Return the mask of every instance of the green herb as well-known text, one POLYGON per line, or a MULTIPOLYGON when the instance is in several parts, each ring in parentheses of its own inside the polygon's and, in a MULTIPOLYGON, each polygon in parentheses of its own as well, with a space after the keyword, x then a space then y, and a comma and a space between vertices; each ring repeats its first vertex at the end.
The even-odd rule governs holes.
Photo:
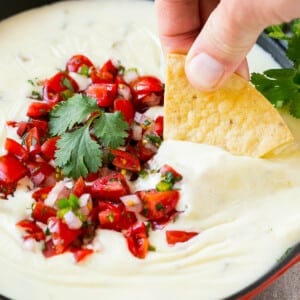
POLYGON ((164 211, 165 209, 164 205, 161 203, 157 203, 155 207, 157 211, 164 211))
POLYGON ((143 123, 144 126, 149 126, 151 123, 152 122, 146 119, 143 123))
POLYGON ((51 234, 50 231, 50 230, 47 226, 45 230, 45 235, 48 236, 51 234))
POLYGON ((80 217, 81 214, 79 210, 80 206, 78 197, 73 194, 70 194, 69 198, 62 198, 57 201, 57 206, 59 209, 57 213, 57 215, 59 218, 63 218, 66 213, 70 211, 73 211, 76 215, 80 217))
POLYGON ((28 82, 28 83, 33 86, 36 86, 35 82, 32 80, 30 79, 26 81, 28 82))
POLYGON ((153 144, 157 146, 160 146, 162 141, 160 137, 154 134, 147 134, 146 136, 146 140, 147 139, 153 144))
POLYGON ((89 73, 90 69, 87 65, 82 65, 79 71, 79 74, 83 75, 87 77, 89 77, 89 73))
POLYGON ((124 145, 125 139, 128 135, 127 130, 129 125, 124 121, 121 112, 109 113, 103 112, 98 106, 95 99, 80 94, 76 94, 66 101, 63 101, 54 108, 50 113, 49 129, 52 136, 62 136, 57 144, 57 150, 55 154, 55 162, 58 167, 62 169, 63 174, 76 179, 81 176, 86 177, 88 173, 94 173, 102 166, 103 156, 103 147, 116 148, 124 145))
POLYGON ((110 215, 109 213, 107 217, 109 221, 111 223, 115 222, 114 221, 114 216, 111 212, 110 215))
POLYGON ((66 77, 65 76, 62 80, 62 85, 64 86, 69 90, 74 93, 74 88, 70 80, 66 77))
POLYGON ((154 252, 156 251, 156 247, 155 246, 150 244, 148 250, 154 252))
POLYGON ((140 178, 144 179, 148 177, 148 172, 144 169, 143 169, 138 173, 139 177, 142 177, 140 178))
POLYGON ((167 191, 172 189, 173 185, 174 184, 170 183, 164 181, 160 181, 156 186, 156 190, 160 192, 162 192, 167 191))
POLYGON ((38 92, 33 90, 31 94, 31 98, 39 100, 43 99, 42 98, 41 94, 38 92))
POLYGON ((251 81, 260 92, 277 108, 288 108, 290 114, 296 118, 300 118, 300 43, 300 19, 296 19, 292 24, 290 33, 285 33, 284 28, 284 24, 271 26, 267 28, 268 35, 273 38, 287 41, 287 56, 293 64, 293 68, 273 69, 268 70, 262 73, 264 74, 254 73, 251 74, 251 81))

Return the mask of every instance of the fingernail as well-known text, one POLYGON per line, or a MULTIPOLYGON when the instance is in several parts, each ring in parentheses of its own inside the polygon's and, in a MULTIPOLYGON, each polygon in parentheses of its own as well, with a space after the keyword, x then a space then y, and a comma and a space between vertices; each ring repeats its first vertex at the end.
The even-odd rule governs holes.
POLYGON ((209 90, 214 88, 222 77, 224 73, 224 67, 216 60, 210 56, 205 53, 200 53, 200 54, 191 59, 191 60, 187 65, 186 72, 189 79, 193 85, 201 89, 205 89, 209 90))

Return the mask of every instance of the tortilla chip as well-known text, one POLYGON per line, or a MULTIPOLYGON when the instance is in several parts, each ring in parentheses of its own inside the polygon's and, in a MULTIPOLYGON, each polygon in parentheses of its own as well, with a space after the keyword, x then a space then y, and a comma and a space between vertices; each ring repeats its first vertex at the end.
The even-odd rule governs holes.
POLYGON ((169 139, 182 140, 208 144, 218 146, 236 155, 246 155, 256 157, 260 157, 280 146, 292 142, 293 138, 292 134, 280 115, 276 109, 249 83, 238 75, 233 74, 220 90, 213 92, 201 92, 192 87, 186 78, 184 69, 185 59, 185 55, 175 54, 169 54, 167 64, 167 74, 165 94, 165 99, 164 138, 169 139))

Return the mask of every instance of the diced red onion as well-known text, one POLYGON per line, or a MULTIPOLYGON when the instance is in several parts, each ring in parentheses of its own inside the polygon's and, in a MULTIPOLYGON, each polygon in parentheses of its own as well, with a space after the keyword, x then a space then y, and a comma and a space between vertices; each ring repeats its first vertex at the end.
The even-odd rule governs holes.
POLYGON ((82 221, 79 218, 79 217, 74 214, 71 210, 64 214, 64 219, 66 223, 69 228, 74 230, 79 229, 80 229, 82 225, 82 221))
POLYGON ((136 213, 140 213, 142 210, 142 203, 139 197, 135 194, 130 194, 132 195, 128 195, 120 197, 120 199, 123 203, 128 211, 134 212, 136 213))

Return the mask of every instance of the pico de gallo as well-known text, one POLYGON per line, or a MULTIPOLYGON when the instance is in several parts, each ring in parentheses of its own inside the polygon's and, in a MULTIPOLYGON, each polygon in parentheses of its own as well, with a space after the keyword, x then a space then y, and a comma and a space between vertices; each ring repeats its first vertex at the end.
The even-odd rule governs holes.
MULTIPOLYGON (((126 69, 119 63, 109 60, 100 67, 96 67, 90 59, 83 55, 74 55, 68 61, 64 69, 43 81, 30 81, 33 90, 25 121, 8 121, 7 125, 13 127, 20 138, 19 141, 7 137, 4 146, 6 153, 0 157, 0 198, 7 199, 13 195, 22 179, 30 181, 33 203, 30 216, 16 224, 24 233, 24 242, 37 242, 43 245, 42 253, 47 258, 67 252, 73 253, 76 261, 80 262, 93 253, 101 250, 95 241, 97 229, 105 229, 119 232, 126 240, 130 252, 137 258, 145 258, 148 252, 156 249, 151 243, 151 230, 159 230, 177 218, 180 213, 176 208, 180 198, 180 192, 175 185, 182 180, 182 176, 169 165, 165 165, 159 170, 149 170, 147 162, 155 155, 163 139, 163 117, 159 116, 154 120, 146 116, 145 111, 153 106, 163 105, 164 85, 159 79, 153 76, 141 76, 136 69, 126 69), (132 192, 130 182, 151 172, 159 172, 161 178, 155 189, 132 192)), ((169 245, 185 242, 199 233, 174 230, 166 230, 166 240, 169 245)))

